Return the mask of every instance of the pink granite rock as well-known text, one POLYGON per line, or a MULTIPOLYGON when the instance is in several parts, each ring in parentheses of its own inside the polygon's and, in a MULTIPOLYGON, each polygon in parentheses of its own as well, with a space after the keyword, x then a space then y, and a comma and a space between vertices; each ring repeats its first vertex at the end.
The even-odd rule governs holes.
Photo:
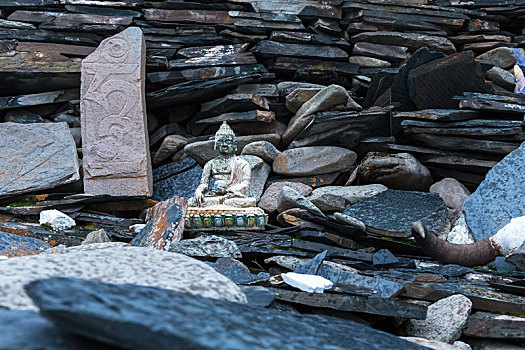
POLYGON ((122 32, 102 41, 97 50, 82 61, 81 90, 81 104, 84 180, 84 189, 86 193, 98 195, 129 196, 150 196, 152 192, 151 162, 148 147, 147 120, 145 110, 145 42, 142 32, 139 28, 128 28, 122 32))

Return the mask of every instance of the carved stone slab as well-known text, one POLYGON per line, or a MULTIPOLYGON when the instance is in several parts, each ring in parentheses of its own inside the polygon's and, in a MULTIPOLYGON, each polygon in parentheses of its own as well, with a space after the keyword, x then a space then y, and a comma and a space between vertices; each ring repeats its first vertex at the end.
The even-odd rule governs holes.
POLYGON ((74 141, 66 123, 40 123, 32 124, 0 123, 0 196, 31 192, 55 187, 64 184, 80 180, 77 153, 74 141))
POLYGON ((81 99, 84 181, 84 189, 86 193, 98 195, 131 196, 150 196, 152 192, 151 162, 148 147, 147 120, 145 112, 145 41, 140 28, 128 28, 122 32, 103 41, 96 51, 82 61, 81 99))

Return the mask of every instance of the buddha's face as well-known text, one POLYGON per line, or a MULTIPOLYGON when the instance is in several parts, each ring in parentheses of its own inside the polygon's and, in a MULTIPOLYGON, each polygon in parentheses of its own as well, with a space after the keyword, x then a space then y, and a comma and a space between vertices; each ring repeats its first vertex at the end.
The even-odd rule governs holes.
POLYGON ((233 155, 236 150, 236 144, 235 139, 233 136, 229 135, 224 135, 226 136, 221 136, 216 140, 215 144, 215 148, 220 154, 225 155, 233 155))

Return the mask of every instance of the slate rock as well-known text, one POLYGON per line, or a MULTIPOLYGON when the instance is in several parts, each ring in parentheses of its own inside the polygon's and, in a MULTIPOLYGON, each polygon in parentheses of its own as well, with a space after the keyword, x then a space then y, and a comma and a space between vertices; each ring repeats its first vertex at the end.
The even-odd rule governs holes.
POLYGON ((411 226, 413 222, 422 221, 427 228, 437 233, 442 232, 445 228, 447 213, 447 209, 439 194, 411 191, 406 191, 389 189, 370 198, 364 200, 346 209, 343 214, 348 215, 361 221, 367 226, 367 231, 391 236, 406 237, 410 237, 411 233, 411 226))
POLYGON ((53 122, 57 123, 60 122, 66 122, 69 126, 71 128, 80 128, 81 124, 81 122, 80 117, 68 114, 69 113, 58 113, 52 117, 53 122))
POLYGON ((273 171, 278 174, 294 176, 298 176, 317 175, 341 171, 349 171, 354 164, 357 157, 356 153, 347 149, 341 147, 325 146, 312 146, 310 147, 303 147, 285 150, 281 155, 276 157, 273 163, 273 171))
POLYGON ((251 155, 256 156, 260 158, 266 162, 272 164, 275 158, 281 153, 274 145, 269 142, 265 141, 257 141, 246 145, 242 150, 241 155, 251 155))
POLYGON ((259 157, 252 155, 242 155, 238 157, 246 161, 247 161, 250 166, 251 170, 251 176, 250 185, 248 190, 246 196, 255 198, 257 202, 259 201, 264 191, 264 187, 271 171, 271 167, 264 161, 259 157))
POLYGON ((391 154, 375 152, 370 152, 361 163, 358 170, 359 177, 364 183, 381 184, 393 189, 419 191, 427 191, 432 184, 433 180, 429 170, 416 159, 413 155, 406 153, 391 154))
POLYGON ((426 35, 427 34, 413 33, 390 32, 384 31, 375 31, 371 32, 366 32, 355 35, 353 35, 351 39, 352 43, 366 42, 370 43, 388 45, 396 45, 408 47, 409 49, 414 50, 424 47, 428 47, 430 50, 434 50, 449 54, 456 52, 454 44, 445 37, 426 35))
POLYGON ((387 265, 399 263, 399 260, 387 249, 382 249, 373 254, 373 265, 387 265))
POLYGON ((315 257, 303 264, 302 264, 295 269, 294 270, 295 273, 302 274, 309 274, 313 275, 317 274, 318 271, 323 262, 327 255, 328 251, 326 250, 321 253, 316 255, 315 257))
POLYGON ((275 294, 271 291, 261 286, 241 286, 241 289, 246 296, 248 301, 247 303, 250 305, 253 305, 261 307, 267 307, 273 304, 275 300, 275 294))
POLYGON ((164 138, 161 145, 153 158, 153 164, 159 164, 165 160, 169 158, 175 153, 180 150, 184 148, 184 147, 188 142, 187 138, 183 136, 179 135, 169 135, 164 138))
POLYGON ((290 111, 295 114, 301 107, 305 103, 312 99, 316 94, 322 90, 322 88, 297 88, 287 95, 285 97, 286 108, 290 111))
POLYGON ((325 216, 316 206, 294 189, 291 187, 286 186, 282 188, 282 189, 278 202, 277 209, 279 213, 289 209, 296 208, 304 209, 313 214, 321 216, 325 216))
POLYGON ((516 84, 516 79, 514 75, 506 70, 498 67, 493 67, 485 73, 486 77, 497 85, 506 89, 513 92, 516 84))
POLYGON ((314 114, 328 109, 341 104, 346 105, 350 97, 346 89, 338 85, 330 85, 320 91, 312 98, 301 106, 289 123, 286 130, 283 135, 283 143, 290 144, 295 138, 308 124, 312 119, 314 114))
POLYGON ((29 237, 22 236, 0 231, 0 256, 13 257, 38 254, 42 252, 46 249, 51 248, 51 245, 38 239, 29 237))
POLYGON ((72 334, 65 333, 58 327, 35 311, 21 310, 0 310, 0 342, 0 349, 11 349, 28 350, 32 349, 55 350, 89 350, 93 349, 108 350, 118 350, 119 348, 72 334))
MULTIPOLYGON (((205 141, 199 141, 190 143, 184 147, 184 150, 187 155, 193 158, 201 165, 205 165, 205 163, 219 155, 218 151, 214 150, 214 140, 209 140, 205 141)), ((238 136, 236 137, 237 147, 236 155, 240 155, 243 149, 247 144, 258 141, 265 141, 269 142, 275 146, 281 141, 281 136, 277 134, 258 134, 260 135, 238 136)))
POLYGON ((399 46, 386 45, 376 44, 365 42, 359 42, 354 45, 352 52, 353 55, 360 55, 378 58, 384 60, 400 61, 409 58, 410 54, 407 47, 399 46))
POLYGON ((349 206, 357 203, 367 198, 369 198, 388 189, 386 186, 378 184, 370 184, 372 185, 350 186, 326 186, 314 189, 311 195, 307 198, 322 211, 344 211, 349 206))
POLYGON ((429 192, 434 193, 438 193, 448 207, 452 209, 460 210, 462 207, 464 202, 471 194, 469 190, 462 184, 454 178, 445 178, 435 183, 430 187, 429 192))
POLYGON ((26 124, 33 123, 42 123, 44 122, 43 118, 39 115, 22 109, 17 109, 13 110, 7 111, 4 117, 4 122, 9 122, 26 124))
POLYGON ((103 228, 99 230, 93 231, 89 233, 86 237, 86 238, 82 243, 82 245, 100 243, 104 243, 111 242, 111 241, 106 232, 103 228))
POLYGON ((480 63, 475 61, 472 51, 467 51, 450 55, 450 56, 431 61, 410 71, 407 81, 410 97, 418 109, 449 108, 453 109, 458 107, 458 102, 451 98, 455 96, 462 95, 464 91, 486 93, 490 91, 484 79, 483 71, 480 63), (439 86, 438 90, 435 89, 439 86))
POLYGON ((284 97, 288 95, 296 89, 305 89, 312 88, 321 90, 322 89, 326 87, 325 85, 303 82, 288 81, 284 81, 277 84, 280 96, 284 97))
POLYGON ((56 278, 32 282, 26 289, 45 316, 62 329, 81 335, 102 339, 108 343, 131 349, 141 350, 174 348, 187 349, 292 349, 300 348, 319 349, 357 349, 364 350, 394 348, 411 350, 424 348, 391 335, 351 321, 321 316, 295 314, 248 305, 187 295, 180 292, 132 285, 113 285, 75 279, 56 278))
POLYGON ((206 297, 241 302, 246 302, 246 298, 235 284, 215 271, 204 263, 197 260, 183 255, 146 248, 126 246, 120 243, 103 243, 69 248, 58 251, 54 250, 49 254, 43 254, 16 258, 2 261, 0 265, 0 308, 19 309, 35 309, 34 305, 23 290, 23 286, 34 279, 58 276, 73 277, 85 279, 96 279, 103 282, 119 284, 128 283, 176 290, 194 295, 201 295, 206 297))
POLYGON ((408 331, 409 336, 420 337, 431 340, 435 340, 449 343, 455 341, 461 336, 462 330, 465 326, 472 307, 472 302, 465 295, 457 294, 440 300, 429 306, 426 320, 410 320, 408 331))
POLYGON ((0 197, 10 195, 33 192, 75 182, 80 179, 78 158, 75 143, 66 123, 38 123, 32 124, 0 123, 0 179, 0 197))
POLYGON ((279 198, 281 194, 284 187, 291 187, 299 193, 304 196, 308 196, 312 192, 312 188, 310 186, 297 182, 288 182, 285 181, 281 182, 272 183, 265 191, 257 205, 268 213, 273 215, 277 210, 279 198))
POLYGON ((360 66, 362 68, 387 68, 391 66, 391 63, 387 61, 376 58, 363 56, 351 56, 349 60, 350 63, 356 64, 360 66))
POLYGON ((499 47, 484 53, 476 57, 476 60, 491 64, 495 66, 503 69, 507 69, 511 68, 516 64, 517 60, 512 49, 505 47, 499 47))
POLYGON ((187 239, 177 242, 173 242, 170 246, 168 251, 181 254, 188 256, 199 258, 223 258, 227 257, 232 258, 241 258, 242 254, 236 244, 232 241, 219 236, 212 235, 210 236, 203 236, 192 239, 187 239))
POLYGON ((447 343, 434 340, 430 340, 418 337, 401 337, 401 338, 419 345, 424 346, 430 349, 437 350, 458 350, 461 349, 453 345, 447 343))
POLYGON ((162 250, 169 250, 171 244, 182 239, 182 235, 184 230, 184 218, 186 214, 187 204, 186 199, 179 197, 174 197, 158 203, 150 209, 149 219, 145 226, 135 238, 129 243, 134 246, 147 247, 162 250))
POLYGON ((493 235, 500 229, 510 222, 511 219, 525 215, 525 189, 523 185, 525 182, 525 164, 522 159, 525 159, 525 142, 520 147, 509 154, 488 172, 483 181, 472 195, 463 203, 463 210, 468 226, 472 232, 475 240, 477 241, 493 235))
POLYGON ((247 284, 270 277, 269 273, 261 272, 256 275, 251 273, 249 269, 241 262, 237 260, 230 258, 225 257, 221 257, 214 263, 208 264, 213 267, 216 271, 225 276, 237 284, 247 284))
POLYGON ((154 186, 153 199, 159 201, 166 200, 175 196, 182 197, 188 199, 194 195, 196 189, 200 183, 203 169, 193 158, 187 157, 179 161, 177 161, 161 166, 153 171, 154 186))
POLYGON ((413 53, 404 66, 401 67, 392 84, 391 89, 391 101, 397 105, 398 105, 398 110, 403 111, 412 111, 418 109, 409 96, 409 90, 407 81, 409 74, 413 69, 432 61, 446 56, 442 52, 431 51, 426 47, 421 47, 413 53))

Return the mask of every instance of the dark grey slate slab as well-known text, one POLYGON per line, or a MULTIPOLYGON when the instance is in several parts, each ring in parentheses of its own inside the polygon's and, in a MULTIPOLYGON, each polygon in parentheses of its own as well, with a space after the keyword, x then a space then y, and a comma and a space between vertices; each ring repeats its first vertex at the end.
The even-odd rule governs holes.
POLYGON ((392 335, 352 322, 328 317, 293 314, 254 306, 187 295, 175 291, 132 285, 112 285, 78 279, 54 278, 34 281, 26 286, 27 291, 44 316, 52 320, 58 327, 71 332, 98 339, 127 348, 144 350, 181 349, 333 349, 367 350, 376 349, 426 349, 392 335))
POLYGON ((96 349, 105 350, 120 349, 115 347, 91 340, 75 335, 64 333, 52 323, 36 312, 23 310, 0 310, 0 349, 35 350, 87 350, 96 349))
POLYGON ((467 199, 463 205, 463 209, 467 223, 473 234, 475 240, 479 240, 493 235, 500 229, 510 222, 512 218, 524 216, 525 214, 525 142, 520 147, 512 152, 490 170, 483 181, 474 193, 467 199))
POLYGON ((321 265, 329 252, 326 250, 321 253, 317 255, 313 258, 307 262, 301 265, 294 270, 295 273, 316 275, 321 265))
POLYGON ((395 190, 390 189, 347 208, 343 213, 361 221, 365 224, 369 232, 388 236, 399 237, 410 237, 410 233, 412 223, 420 220, 431 230, 435 232, 440 232, 444 227, 447 213, 447 209, 439 194, 422 192, 395 190))
POLYGON ((164 165, 158 168, 153 171, 154 182, 153 187, 153 200, 162 201, 175 196, 183 197, 187 199, 193 196, 200 182, 203 169, 193 158, 188 157, 179 161, 164 165))
POLYGON ((24 236, 17 235, 5 232, 0 231, 0 256, 6 256, 11 257, 36 254, 41 252, 45 249, 50 248, 52 246, 38 239, 24 236))
POLYGON ((270 277, 269 273, 261 272, 256 275, 251 273, 249 269, 241 262, 234 259, 228 258, 220 258, 214 263, 209 263, 215 270, 228 278, 237 284, 245 284, 270 277))
POLYGON ((260 286, 241 286, 242 292, 247 296, 248 304, 263 307, 268 307, 274 302, 275 298, 275 294, 267 288, 260 286))

